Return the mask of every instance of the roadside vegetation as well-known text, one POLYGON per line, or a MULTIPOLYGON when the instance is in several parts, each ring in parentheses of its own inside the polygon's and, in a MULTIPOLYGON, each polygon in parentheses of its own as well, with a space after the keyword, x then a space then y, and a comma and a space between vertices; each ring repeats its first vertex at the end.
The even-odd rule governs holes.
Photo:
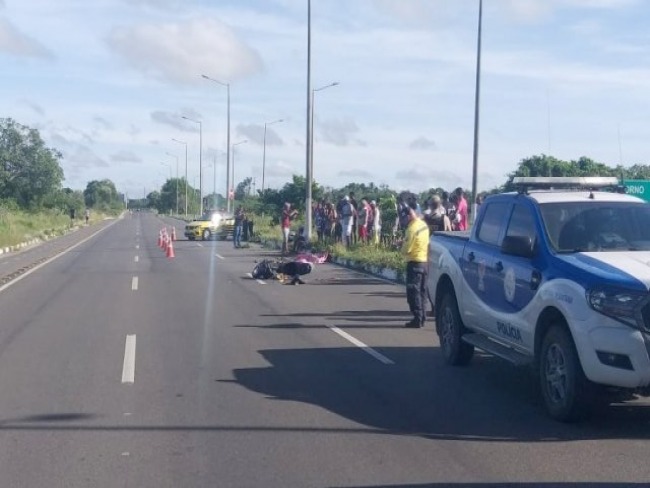
POLYGON ((58 150, 46 146, 38 130, 22 125, 10 118, 0 119, 0 247, 7 247, 36 238, 44 238, 61 234, 78 222, 84 222, 84 211, 90 209, 90 223, 100 220, 110 215, 118 215, 124 208, 124 198, 117 191, 111 180, 90 181, 83 191, 63 187, 64 173, 60 163, 62 156, 58 150), (71 220, 71 214, 74 210, 75 220, 71 220))
MULTIPOLYGON (((322 186, 314 182, 312 188, 313 201, 327 200, 333 203, 353 191, 358 199, 365 198, 377 201, 381 211, 383 223, 381 245, 357 244, 348 249, 340 244, 316 241, 313 245, 313 250, 326 251, 337 258, 353 260, 366 265, 402 270, 405 264, 397 246, 403 235, 392 228, 396 218, 396 197, 398 192, 385 185, 352 183, 337 189, 322 186)), ((292 229, 295 233, 304 223, 304 191, 306 183, 304 176, 295 175, 279 189, 269 188, 255 192, 253 178, 247 178, 240 182, 235 189, 235 201, 231 207, 242 206, 249 216, 253 217, 255 240, 279 244, 281 237, 279 218, 283 202, 290 202, 300 213, 302 217, 292 222, 292 229)), ((513 178, 519 176, 615 176, 621 179, 650 179, 650 165, 637 164, 629 167, 613 166, 597 162, 585 157, 570 161, 566 161, 545 155, 538 155, 521 160, 515 171, 508 174, 505 183, 479 195, 484 197, 490 194, 514 190, 513 178)), ((158 192, 151 192, 149 201, 140 202, 164 213, 175 213, 175 179, 169 179, 158 192)), ((205 196, 204 205, 206 209, 224 209, 227 203, 221 194, 205 196)), ((446 190, 440 187, 433 187, 417 195, 419 202, 425 202, 434 194, 441 195, 446 190)), ((188 188, 192 196, 188 206, 193 213, 198 213, 198 194, 195 189, 188 188)), ((180 208, 184 208, 184 181, 179 181, 180 208)), ((473 201, 470 190, 465 190, 468 201, 473 201)))

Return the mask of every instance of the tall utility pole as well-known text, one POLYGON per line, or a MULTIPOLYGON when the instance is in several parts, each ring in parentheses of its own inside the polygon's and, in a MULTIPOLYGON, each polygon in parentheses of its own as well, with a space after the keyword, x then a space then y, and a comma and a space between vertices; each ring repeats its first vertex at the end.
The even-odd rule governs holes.
POLYGON ((217 202, 216 185, 216 173, 217 159, 217 155, 215 152, 214 156, 213 165, 213 191, 214 205, 216 211, 217 202))
POLYGON ((199 125, 200 148, 199 151, 199 203, 200 215, 203 215, 203 204, 202 181, 202 122, 185 116, 180 117, 182 118, 195 123, 199 125))
POLYGON ((188 153, 187 142, 178 140, 174 138, 170 140, 179 144, 183 144, 185 147, 185 216, 187 219, 188 211, 188 153))
POLYGON ((227 147, 227 187, 226 191, 227 207, 227 212, 230 212, 231 206, 229 195, 231 183, 230 176, 231 173, 230 168, 231 161, 230 150, 231 146, 230 141, 231 125, 230 104, 230 83, 225 83, 216 79, 210 77, 202 73, 201 77, 207 80, 211 81, 227 88, 227 139, 226 143, 227 147))
POLYGON ((271 122, 265 122, 264 126, 263 149, 263 156, 262 179, 262 193, 264 192, 265 186, 265 172, 266 150, 266 144, 267 126, 283 122, 283 119, 279 119, 271 122))
POLYGON ((483 0, 479 0, 478 32, 477 49, 476 76, 475 99, 474 135, 473 160, 472 185, 472 197, 471 220, 473 224, 475 222, 477 210, 478 162, 479 140, 480 101, 481 57, 482 18, 483 4, 483 0))
POLYGON ((179 200, 178 176, 179 178, 178 170, 179 160, 177 155, 167 152, 166 153, 166 154, 175 158, 176 160, 176 180, 175 184, 176 194, 176 215, 178 215, 179 211, 178 198, 179 200))
POLYGON ((331 87, 338 86, 340 82, 334 82, 329 84, 313 90, 311 92, 311 110, 310 129, 311 133, 310 145, 309 164, 311 169, 312 179, 314 172, 313 158, 314 148, 314 124, 315 102, 315 92, 321 91, 331 87))
POLYGON ((307 89, 306 94, 307 100, 306 123, 306 172, 305 219, 305 237, 308 243, 312 237, 312 182, 313 176, 310 162, 311 148, 311 54, 311 0, 308 0, 307 7, 307 81, 307 89))
POLYGON ((248 142, 247 140, 242 140, 232 145, 232 174, 233 186, 235 183, 235 147, 239 145, 244 144, 248 142))

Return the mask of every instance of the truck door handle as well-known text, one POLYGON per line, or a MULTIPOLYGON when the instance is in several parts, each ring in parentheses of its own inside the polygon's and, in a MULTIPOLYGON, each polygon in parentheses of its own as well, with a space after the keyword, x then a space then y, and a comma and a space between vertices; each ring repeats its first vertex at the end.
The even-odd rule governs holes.
POLYGON ((468 261, 473 262, 475 260, 475 256, 474 252, 470 252, 468 255, 468 261))
POLYGON ((537 290, 537 289, 541 283, 542 278, 541 273, 537 270, 533 270, 531 276, 530 286, 532 290, 537 290))
POLYGON ((504 268, 503 263, 501 261, 497 261, 499 262, 496 262, 495 267, 496 271, 500 273, 504 268))

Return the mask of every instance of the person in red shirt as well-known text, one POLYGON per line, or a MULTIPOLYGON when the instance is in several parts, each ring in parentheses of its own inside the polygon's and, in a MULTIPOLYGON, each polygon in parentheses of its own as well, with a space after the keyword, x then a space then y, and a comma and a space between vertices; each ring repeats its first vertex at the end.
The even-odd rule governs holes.
POLYGON ((298 212, 294 209, 292 209, 290 203, 286 202, 284 205, 282 213, 281 222, 282 233, 283 237, 282 252, 284 254, 288 253, 288 248, 289 236, 291 224, 291 220, 296 216, 298 212))
POLYGON ((368 226, 370 215, 372 212, 368 203, 367 199, 361 199, 361 205, 358 211, 357 216, 357 220, 359 237, 360 241, 366 243, 368 239, 368 226))

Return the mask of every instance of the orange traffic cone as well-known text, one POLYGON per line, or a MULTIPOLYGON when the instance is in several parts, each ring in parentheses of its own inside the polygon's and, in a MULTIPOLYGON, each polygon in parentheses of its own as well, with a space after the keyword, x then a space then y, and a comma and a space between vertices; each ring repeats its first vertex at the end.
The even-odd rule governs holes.
POLYGON ((176 236, 176 232, 175 227, 172 227, 171 239, 172 241, 176 241, 177 240, 176 236))
POLYGON ((163 236, 163 246, 162 248, 165 253, 167 252, 169 244, 169 235, 168 237, 165 233, 163 236))
POLYGON ((173 258, 175 258, 175 255, 173 247, 173 243, 170 239, 170 241, 168 241, 168 245, 166 251, 166 257, 170 259, 173 258))

